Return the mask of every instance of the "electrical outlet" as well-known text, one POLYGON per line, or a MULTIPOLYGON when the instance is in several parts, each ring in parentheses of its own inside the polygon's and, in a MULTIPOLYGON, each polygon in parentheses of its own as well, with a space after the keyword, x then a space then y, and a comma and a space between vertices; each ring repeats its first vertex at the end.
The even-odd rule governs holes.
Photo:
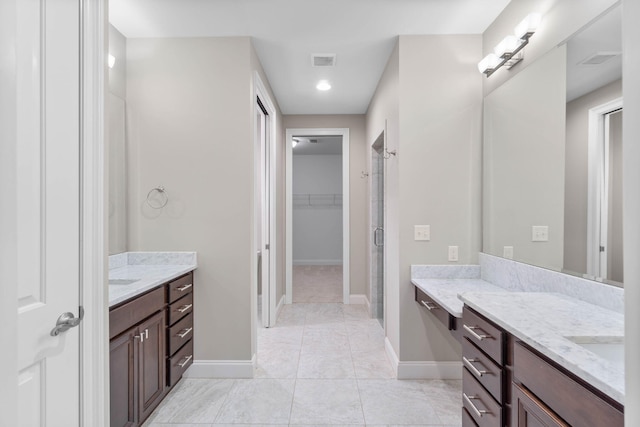
POLYGON ((503 257, 509 259, 513 259, 513 246, 504 246, 503 251, 503 257))
POLYGON ((449 246, 448 249, 448 261, 452 261, 454 262, 458 261, 458 246, 449 246))
POLYGON ((430 239, 430 225, 414 225, 414 240, 419 241, 429 241, 430 239))
POLYGON ((549 240, 549 227, 547 226, 532 226, 532 241, 535 242, 545 242, 549 240))

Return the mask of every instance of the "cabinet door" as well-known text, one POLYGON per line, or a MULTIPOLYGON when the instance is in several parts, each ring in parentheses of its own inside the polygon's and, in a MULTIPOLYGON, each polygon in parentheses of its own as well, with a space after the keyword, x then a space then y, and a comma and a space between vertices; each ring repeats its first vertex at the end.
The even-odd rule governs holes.
POLYGON ((562 421, 558 416, 535 397, 531 393, 515 384, 512 384, 512 391, 513 405, 512 414, 513 418, 512 423, 512 427, 569 427, 569 425, 562 421))
POLYGON ((138 331, 141 336, 139 350, 139 384, 138 388, 139 398, 140 422, 144 421, 165 395, 165 360, 166 356, 165 337, 166 330, 165 317, 165 312, 163 310, 142 323, 138 327, 138 331))
POLYGON ((137 425, 137 410, 135 402, 137 401, 137 390, 135 386, 137 382, 137 340, 134 339, 136 329, 132 328, 110 341, 110 427, 128 427, 137 425))

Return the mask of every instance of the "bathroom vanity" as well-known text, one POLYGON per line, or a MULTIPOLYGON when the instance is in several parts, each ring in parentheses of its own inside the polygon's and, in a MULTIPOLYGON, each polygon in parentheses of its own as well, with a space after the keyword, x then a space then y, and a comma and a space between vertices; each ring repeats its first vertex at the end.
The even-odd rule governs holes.
POLYGON ((462 377, 463 381, 462 416, 464 427, 585 426, 622 426, 624 422, 624 371, 623 348, 624 317, 621 311, 622 289, 593 282, 534 267, 480 253, 480 266, 461 266, 461 270, 451 266, 414 266, 412 273, 416 302, 424 309, 445 325, 462 346, 462 377), (575 288, 583 294, 581 300, 572 294, 575 288), (595 302, 609 303, 606 308, 595 302))
MULTIPOLYGON (((138 426, 144 422, 193 362, 193 270, 196 266, 194 253, 193 264, 168 264, 176 259, 158 260, 158 256, 147 256, 146 262, 157 262, 157 264, 126 264, 110 269, 110 298, 109 321, 110 355, 110 412, 111 426, 138 426)), ((141 252, 131 256, 129 260, 141 259, 141 252)))

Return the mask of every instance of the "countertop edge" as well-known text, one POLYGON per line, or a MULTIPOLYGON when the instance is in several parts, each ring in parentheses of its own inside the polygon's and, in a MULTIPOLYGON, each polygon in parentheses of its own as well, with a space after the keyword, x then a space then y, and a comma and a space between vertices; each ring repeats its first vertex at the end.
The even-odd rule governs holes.
MULTIPOLYGON (((120 304, 135 298, 144 293, 160 286, 172 280, 197 269, 197 265, 172 265, 172 267, 184 267, 174 272, 167 274, 162 277, 154 278, 147 283, 131 290, 131 292, 125 294, 109 300, 109 310, 120 304)), ((121 285, 108 285, 111 286, 123 286, 121 285)))

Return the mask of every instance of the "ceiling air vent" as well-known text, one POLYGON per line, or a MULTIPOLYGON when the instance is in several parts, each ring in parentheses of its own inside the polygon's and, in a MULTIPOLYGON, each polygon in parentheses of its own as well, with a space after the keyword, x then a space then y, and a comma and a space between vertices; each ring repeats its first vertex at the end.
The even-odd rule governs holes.
POLYGON ((610 51, 606 52, 598 52, 588 57, 579 63, 579 65, 593 66, 594 65, 600 65, 612 59, 621 55, 621 52, 613 52, 610 51))
POLYGON ((336 54, 311 54, 312 64, 313 67, 331 67, 335 66, 336 54))

